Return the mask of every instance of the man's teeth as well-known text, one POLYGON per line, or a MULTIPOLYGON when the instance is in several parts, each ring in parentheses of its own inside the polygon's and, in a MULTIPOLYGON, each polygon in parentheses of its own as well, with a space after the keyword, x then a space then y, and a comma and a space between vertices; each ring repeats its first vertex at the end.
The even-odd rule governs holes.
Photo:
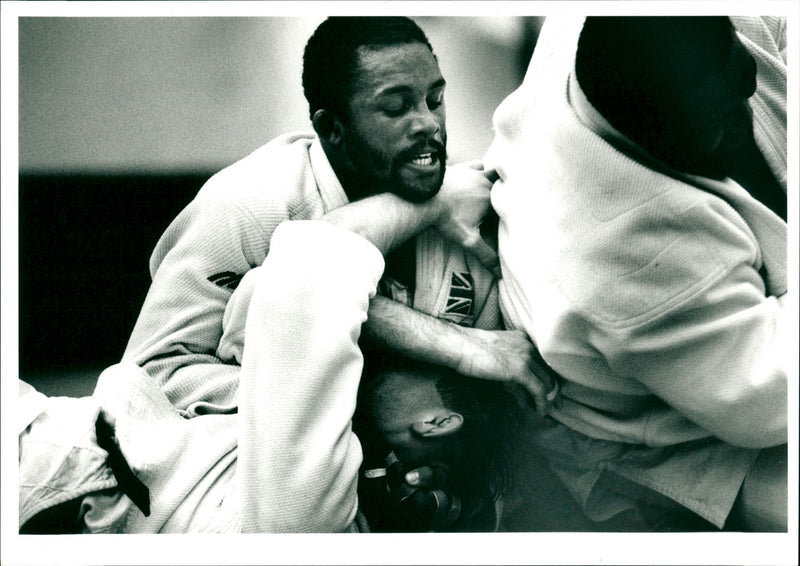
POLYGON ((421 154, 417 156, 412 160, 415 165, 425 166, 429 166, 433 164, 433 157, 431 153, 424 153, 426 154, 421 154))

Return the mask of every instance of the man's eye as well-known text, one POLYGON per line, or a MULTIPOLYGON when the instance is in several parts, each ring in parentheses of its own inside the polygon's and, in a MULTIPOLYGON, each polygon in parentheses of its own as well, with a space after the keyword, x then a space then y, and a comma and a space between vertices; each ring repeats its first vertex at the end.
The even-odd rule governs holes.
POLYGON ((428 108, 432 110, 439 108, 443 104, 444 100, 444 92, 440 90, 433 94, 428 97, 427 102, 428 108))
POLYGON ((410 104, 406 101, 400 101, 384 105, 383 109, 386 114, 392 116, 398 116, 408 111, 410 104))

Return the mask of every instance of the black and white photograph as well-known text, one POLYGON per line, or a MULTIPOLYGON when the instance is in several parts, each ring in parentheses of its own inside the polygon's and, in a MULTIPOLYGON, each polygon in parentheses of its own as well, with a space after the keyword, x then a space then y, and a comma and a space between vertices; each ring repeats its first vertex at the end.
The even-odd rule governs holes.
POLYGON ((2 22, 2 207, 2 472, 1 562, 8 565, 97 564, 795 564, 798 556, 798 186, 798 73, 800 8, 791 2, 27 2, 2 0, 2 22))

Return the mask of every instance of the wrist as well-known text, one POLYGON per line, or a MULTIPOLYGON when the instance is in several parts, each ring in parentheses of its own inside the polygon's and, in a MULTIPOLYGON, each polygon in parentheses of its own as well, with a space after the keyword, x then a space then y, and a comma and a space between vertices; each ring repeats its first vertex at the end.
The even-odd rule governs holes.
POLYGON ((390 232, 395 232, 399 239, 404 240, 408 237, 437 224, 446 213, 444 204, 440 202, 436 196, 426 201, 420 202, 413 202, 391 193, 383 193, 375 197, 370 197, 376 199, 381 198, 385 199, 378 207, 391 226, 390 232))
POLYGON ((438 225, 443 218, 447 217, 449 208, 441 192, 439 192, 435 196, 424 202, 417 205, 420 209, 420 213, 426 224, 430 226, 438 225))
POLYGON ((471 359, 473 356, 473 343, 469 338, 469 334, 465 328, 453 323, 448 323, 449 332, 441 332, 439 339, 442 346, 441 360, 441 364, 463 374, 468 372, 467 368, 471 363, 471 359))

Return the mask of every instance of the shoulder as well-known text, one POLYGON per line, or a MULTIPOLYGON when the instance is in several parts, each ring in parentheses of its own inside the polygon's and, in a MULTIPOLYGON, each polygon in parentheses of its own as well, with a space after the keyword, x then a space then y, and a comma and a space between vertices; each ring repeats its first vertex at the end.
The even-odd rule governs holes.
POLYGON ((756 271, 761 258, 757 240, 739 214, 723 200, 696 187, 675 185, 673 189, 622 213, 592 224, 590 232, 578 235, 559 266, 559 283, 563 291, 580 309, 599 322, 615 326, 633 325, 655 319, 691 300, 724 278, 739 265, 750 265, 756 271))
POLYGON ((160 242, 170 250, 177 239, 191 232, 191 240, 209 242, 209 234, 214 234, 217 242, 245 238, 261 247, 264 241, 268 242, 275 227, 285 220, 312 218, 323 213, 323 203, 310 162, 308 149, 316 138, 307 134, 287 134, 272 141, 212 176, 203 186, 194 198, 173 221, 160 242))
POLYGON ((786 18, 777 16, 731 16, 731 20, 737 32, 771 55, 781 57, 785 62, 786 58, 787 41, 786 18))
POLYGON ((274 139, 243 158, 218 172, 207 181, 198 194, 199 199, 224 200, 246 199, 253 196, 281 199, 302 191, 307 186, 309 178, 313 181, 313 174, 310 164, 308 150, 315 138, 312 133, 288 133, 274 139))

